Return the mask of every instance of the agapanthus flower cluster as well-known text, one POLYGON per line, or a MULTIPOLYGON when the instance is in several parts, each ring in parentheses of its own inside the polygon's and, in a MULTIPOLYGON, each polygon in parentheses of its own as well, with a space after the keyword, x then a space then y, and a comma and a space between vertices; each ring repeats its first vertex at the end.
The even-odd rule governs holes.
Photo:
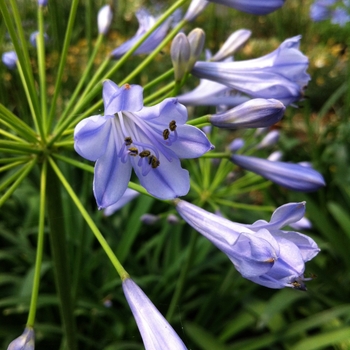
POLYGON ((313 21, 317 22, 326 20, 330 19, 332 24, 336 24, 344 27, 346 23, 350 21, 350 0, 317 0, 310 6, 310 16, 313 21))

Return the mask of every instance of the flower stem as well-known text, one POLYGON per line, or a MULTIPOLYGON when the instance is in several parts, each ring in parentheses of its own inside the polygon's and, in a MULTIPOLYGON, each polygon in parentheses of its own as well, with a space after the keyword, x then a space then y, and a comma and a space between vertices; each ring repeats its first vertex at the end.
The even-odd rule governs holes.
POLYGON ((188 120, 187 123, 189 125, 191 125, 196 126, 204 123, 208 123, 209 121, 210 115, 206 115, 195 119, 188 120))
POLYGON ((68 24, 64 42, 63 47, 61 51, 60 63, 57 75, 55 87, 54 94, 53 98, 51 102, 51 108, 49 113, 48 124, 47 126, 49 131, 51 128, 56 109, 56 105, 60 90, 61 90, 62 80, 63 75, 67 57, 69 45, 73 30, 74 21, 76 16, 78 4, 79 4, 79 0, 73 0, 72 2, 68 24))
POLYGON ((44 239, 45 211, 45 198, 46 190, 47 168, 47 164, 46 160, 43 164, 41 173, 40 194, 39 224, 37 245, 34 278, 32 290, 30 308, 28 317, 27 322, 27 326, 33 327, 34 325, 36 313, 36 309, 39 290, 40 278, 42 260, 43 252, 44 239))
POLYGON ((49 185, 46 189, 46 196, 48 221, 50 230, 50 243, 55 274, 55 278, 62 322, 68 350, 73 350, 77 349, 76 330, 75 326, 74 311, 72 303, 71 289, 70 288, 71 284, 67 256, 66 252, 67 252, 65 233, 63 205, 61 197, 60 184, 52 166, 47 168, 47 182, 49 185))
POLYGON ((0 208, 4 203, 12 194, 18 187, 20 184, 32 169, 36 163, 37 159, 38 158, 34 158, 33 160, 24 166, 17 172, 5 180, 0 186, 0 191, 4 188, 6 188, 12 181, 16 179, 12 185, 11 186, 3 195, 0 199, 0 208))
POLYGON ((81 214, 99 242, 101 246, 105 252, 118 273, 121 279, 124 279, 130 277, 126 271, 117 258, 105 239, 88 213, 70 185, 58 167, 53 160, 49 158, 50 165, 63 185, 81 214))

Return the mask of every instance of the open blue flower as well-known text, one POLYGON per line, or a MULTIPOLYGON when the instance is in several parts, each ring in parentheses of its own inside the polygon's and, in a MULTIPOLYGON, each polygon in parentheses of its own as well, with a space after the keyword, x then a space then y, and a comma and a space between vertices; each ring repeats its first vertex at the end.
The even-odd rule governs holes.
POLYGON ((299 221, 305 213, 305 202, 299 203, 290 203, 277 208, 272 215, 270 222, 260 220, 251 225, 246 225, 229 221, 222 217, 206 211, 194 205, 182 200, 176 200, 176 209, 185 221, 226 254, 243 277, 266 287, 278 289, 288 287, 305 290, 304 281, 309 280, 304 278, 305 263, 317 255, 320 250, 315 242, 307 236, 297 232, 280 230, 285 226, 299 221))
POLYGON ((300 99, 303 95, 303 91, 311 77, 306 72, 308 65, 308 58, 300 52, 299 47, 301 36, 297 36, 286 40, 274 51, 262 57, 254 59, 242 61, 224 62, 197 62, 192 70, 192 74, 200 78, 212 80, 244 93, 252 97, 271 98, 277 99, 286 105, 290 104, 300 99))
POLYGON ((181 168, 180 158, 196 158, 205 153, 213 147, 203 132, 197 128, 186 124, 187 116, 187 109, 174 98, 168 98, 153 107, 143 107, 143 90, 141 86, 125 84, 122 88, 107 79, 103 84, 104 116, 98 115, 92 116, 83 120, 76 126, 74 135, 75 143, 75 150, 83 157, 92 161, 96 161, 93 188, 95 197, 99 208, 105 208, 117 202, 123 195, 128 185, 133 167, 141 183, 151 195, 161 199, 170 199, 180 196, 186 195, 190 188, 188 171, 181 168))
MULTIPOLYGON (((153 16, 145 9, 141 9, 135 13, 139 23, 139 27, 134 37, 133 37, 125 42, 119 47, 112 51, 111 56, 116 59, 122 56, 137 43, 144 34, 153 27, 157 19, 153 16)), ((145 54, 150 52, 154 50, 161 42, 164 39, 173 19, 174 18, 170 17, 162 23, 138 48, 134 53, 134 55, 139 54, 145 54)))
POLYGON ((162 315, 146 295, 131 278, 126 278, 123 282, 123 291, 134 317, 140 332, 146 350, 187 350, 186 346, 168 322, 162 315))

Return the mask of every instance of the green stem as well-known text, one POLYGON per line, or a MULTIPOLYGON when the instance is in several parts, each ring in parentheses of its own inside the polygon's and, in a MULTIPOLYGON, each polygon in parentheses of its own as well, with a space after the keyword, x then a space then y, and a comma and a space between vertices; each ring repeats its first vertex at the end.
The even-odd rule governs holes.
POLYGON ((41 150, 33 148, 33 145, 31 144, 21 142, 13 141, 0 141, 0 146, 2 149, 15 150, 16 150, 29 153, 37 153, 37 154, 42 152, 41 150))
POLYGON ((272 212, 276 209, 272 206, 269 206, 253 205, 241 203, 234 202, 230 200, 218 199, 219 198, 215 199, 215 202, 219 204, 237 209, 237 208, 241 209, 259 211, 267 211, 272 212))
POLYGON ((56 109, 57 100, 61 89, 62 82, 62 78, 66 62, 70 41, 72 34, 74 22, 76 16, 78 4, 79 4, 79 0, 73 0, 72 2, 68 24, 64 42, 63 47, 61 51, 62 53, 61 55, 59 68, 57 74, 55 87, 54 94, 51 104, 48 121, 48 130, 51 130, 51 128, 56 109))
POLYGON ((71 350, 77 349, 76 331, 74 313, 74 308, 72 304, 71 285, 67 255, 66 236, 65 231, 63 205, 61 197, 60 183, 52 167, 48 167, 47 172, 47 182, 49 185, 46 189, 47 213, 50 232, 50 241, 55 278, 61 316, 67 348, 71 350))
POLYGON ((173 76, 174 72, 174 68, 171 68, 166 72, 154 79, 148 83, 144 86, 144 91, 145 91, 149 89, 166 79, 172 76, 173 76))
POLYGON ((201 158, 214 158, 229 159, 231 155, 231 153, 225 152, 209 152, 202 155, 201 158))
POLYGON ((10 111, 4 106, 0 103, 0 122, 5 125, 9 128, 16 132, 20 135, 25 139, 31 141, 37 141, 37 136, 33 129, 32 129, 25 123, 19 118, 10 111))
POLYGON ((40 90, 41 112, 43 134, 42 136, 44 141, 46 140, 47 132, 47 101, 46 78, 45 54, 44 31, 44 25, 43 10, 43 6, 38 6, 38 27, 39 33, 36 40, 37 46, 38 59, 39 81, 40 90))
POLYGON ((34 325, 36 313, 38 295, 39 291, 40 279, 41 268, 43 252, 44 239, 45 217, 45 196, 46 190, 47 168, 47 162, 45 161, 42 167, 40 189, 40 199, 39 220, 38 237, 37 244, 36 257, 34 277, 31 298, 30 308, 27 321, 27 326, 33 327, 34 325))
POLYGON ((0 186, 0 191, 4 188, 15 179, 17 180, 11 185, 11 186, 3 195, 0 199, 0 208, 5 202, 12 194, 18 187, 32 169, 36 163, 37 159, 38 158, 34 158, 31 162, 27 164, 23 167, 17 172, 3 182, 0 186))
POLYGON ((49 158, 50 165, 65 188, 71 198, 95 236, 98 241, 118 273, 121 279, 123 280, 129 276, 124 268, 119 261, 103 236, 81 202, 60 170, 53 160, 49 158))
POLYGON ((103 40, 104 36, 103 34, 99 34, 94 50, 92 54, 89 59, 89 61, 81 78, 78 84, 69 100, 69 102, 58 122, 57 125, 58 126, 66 119, 68 114, 74 106, 75 108, 77 103, 77 101, 76 100, 86 80, 89 76, 91 70, 93 66, 94 60, 97 54, 103 40))
POLYGON ((26 160, 22 160, 22 161, 13 162, 4 166, 0 167, 0 173, 8 170, 18 166, 19 165, 20 165, 27 161, 26 160))
POLYGON ((21 19, 19 13, 16 1, 14 0, 10 0, 12 10, 10 14, 5 2, 6 1, 0 1, 0 9, 3 15, 2 18, 6 26, 9 33, 15 49, 19 62, 18 66, 21 67, 22 75, 22 83, 27 87, 26 90, 28 102, 32 108, 32 116, 34 121, 37 121, 37 117, 39 114, 39 104, 34 82, 33 73, 31 67, 27 46, 21 19))
POLYGON ((211 115, 207 115, 194 119, 192 119, 186 122, 188 123, 186 124, 196 126, 200 124, 207 123, 209 122, 210 118, 211 115))
POLYGON ((194 255, 196 243, 197 242, 198 234, 193 230, 192 230, 189 244, 188 249, 187 259, 184 264, 177 282, 175 291, 170 304, 168 311, 166 315, 166 318, 170 323, 180 299, 185 283, 187 278, 188 272, 192 263, 194 255))
POLYGON ((152 104, 159 96, 163 96, 168 93, 172 90, 175 83, 174 82, 170 82, 170 83, 158 90, 154 93, 144 98, 144 103, 145 105, 152 104))

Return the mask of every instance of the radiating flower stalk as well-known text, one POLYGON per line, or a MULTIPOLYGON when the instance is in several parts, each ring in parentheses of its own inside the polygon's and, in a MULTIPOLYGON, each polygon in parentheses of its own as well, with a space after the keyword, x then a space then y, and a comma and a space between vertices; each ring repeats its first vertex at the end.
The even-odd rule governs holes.
MULTIPOLYGON (((206 211, 199 206, 209 206, 216 210, 222 205, 250 210, 272 211, 272 207, 237 202, 237 194, 264 189, 272 182, 293 190, 314 191, 325 185, 322 176, 315 170, 298 165, 264 159, 253 155, 277 144, 277 133, 254 137, 254 128, 270 128, 282 119, 286 104, 297 103, 302 96, 309 77, 306 71, 308 60, 299 50, 300 37, 287 39, 273 52, 259 59, 237 62, 229 59, 246 41, 252 33, 243 29, 233 33, 220 51, 206 61, 199 62, 205 43, 205 32, 198 27, 187 35, 179 32, 185 24, 195 20, 208 4, 204 1, 193 0, 184 18, 170 28, 174 12, 185 4, 187 0, 178 0, 156 19, 143 9, 137 15, 141 26, 135 36, 111 52, 94 72, 94 62, 112 24, 113 10, 108 4, 99 11, 97 20, 98 34, 92 54, 78 83, 63 110, 59 111, 64 72, 79 1, 73 0, 56 78, 54 93, 51 97, 47 92, 45 15, 47 1, 38 1, 38 31, 32 36, 37 52, 38 82, 34 75, 18 8, 14 0, 0 2, 2 16, 13 43, 14 51, 3 56, 3 62, 10 69, 18 70, 31 119, 29 124, 0 103, 0 151, 2 155, 0 171, 10 174, 0 182, 1 207, 36 167, 40 169, 40 204, 36 262, 30 309, 24 333, 10 345, 8 349, 34 349, 34 329, 44 242, 44 232, 46 219, 49 227, 52 255, 65 343, 68 349, 78 349, 71 284, 68 262, 61 193, 64 188, 100 244, 122 280, 123 290, 139 328, 146 349, 186 349, 185 345, 162 315, 130 277, 92 219, 61 169, 60 161, 94 174, 94 181, 91 187, 96 200, 96 208, 105 209, 106 217, 139 194, 154 197, 176 207, 180 215, 192 226, 227 254, 243 277, 271 288, 293 287, 304 290, 304 264, 320 251, 314 241, 296 232, 290 233, 290 242, 282 224, 295 223, 301 219, 305 210, 305 204, 292 204, 292 214, 285 208, 277 209, 269 223, 247 225, 232 223, 206 211), (143 87, 137 84, 137 77, 172 40, 171 49, 165 53, 174 67, 143 87), (187 108, 181 103, 217 105, 218 112, 188 120, 187 108), (219 136, 219 129, 244 131, 248 142, 238 142, 230 149, 227 141, 219 136), (136 68, 118 82, 112 81, 132 55, 147 55, 136 68), (186 95, 180 91, 193 76, 202 77, 201 86, 186 95), (242 169, 256 173, 239 177, 230 183, 229 176, 242 169), (75 151, 84 158, 95 163, 94 167, 76 158, 75 151), (276 272, 284 262, 288 265, 280 279, 276 272), (188 194, 198 207, 178 198, 188 194), (277 213, 283 213, 284 221, 276 224, 277 213), (136 173, 139 182, 130 182, 132 171, 136 173), (295 254, 288 260, 285 249, 291 249, 295 254), (198 128, 212 126, 208 135, 198 128), (306 242, 307 249, 300 246, 298 238, 306 242), (103 97, 92 106, 92 100, 99 95, 103 97), (217 233, 223 228, 227 229, 222 237, 217 233), (163 86, 156 92, 150 93, 155 86, 163 86), (180 159, 192 159, 183 164, 180 159), (200 225, 207 221, 208 227, 200 225), (285 73, 287 63, 289 72, 285 73)), ((255 1, 222 1, 217 2, 252 14, 265 14, 276 10, 284 4, 283 0, 267 1, 264 6, 255 1)), ((193 232, 187 259, 167 315, 170 320, 186 281, 198 235, 193 232)))

